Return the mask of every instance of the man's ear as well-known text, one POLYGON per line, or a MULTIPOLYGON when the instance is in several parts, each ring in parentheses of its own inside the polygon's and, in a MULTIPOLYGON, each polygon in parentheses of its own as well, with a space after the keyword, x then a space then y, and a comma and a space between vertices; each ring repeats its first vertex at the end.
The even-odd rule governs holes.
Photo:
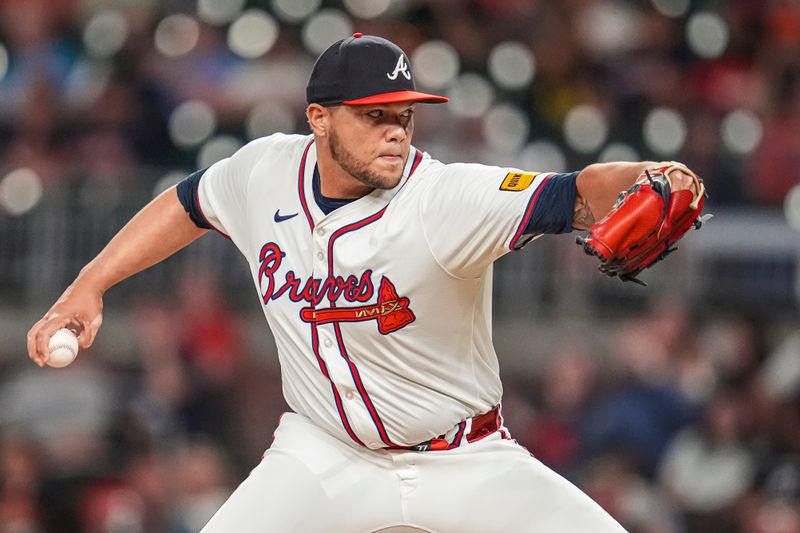
POLYGON ((316 103, 312 103, 307 107, 306 114, 309 125, 314 134, 321 137, 326 136, 328 130, 330 117, 330 109, 324 107, 316 103))

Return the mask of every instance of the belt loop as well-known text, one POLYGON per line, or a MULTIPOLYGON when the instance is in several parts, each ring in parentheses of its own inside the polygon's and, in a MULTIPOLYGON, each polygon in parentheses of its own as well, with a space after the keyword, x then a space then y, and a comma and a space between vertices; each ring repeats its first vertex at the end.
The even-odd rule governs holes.
POLYGON ((462 439, 459 445, 464 445, 469 443, 467 436, 471 433, 472 429, 473 418, 471 417, 465 420, 465 426, 462 439))
POLYGON ((498 422, 497 426, 500 433, 503 439, 511 439, 510 435, 504 426, 504 422, 502 414, 502 401, 497 406, 497 412, 498 422))

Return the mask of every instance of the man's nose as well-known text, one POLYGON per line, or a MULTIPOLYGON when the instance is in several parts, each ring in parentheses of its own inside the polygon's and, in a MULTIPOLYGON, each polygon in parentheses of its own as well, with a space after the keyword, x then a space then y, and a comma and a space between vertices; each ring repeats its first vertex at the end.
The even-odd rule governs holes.
POLYGON ((386 140, 389 142, 401 142, 405 140, 407 136, 406 129, 398 123, 388 125, 386 132, 386 140))

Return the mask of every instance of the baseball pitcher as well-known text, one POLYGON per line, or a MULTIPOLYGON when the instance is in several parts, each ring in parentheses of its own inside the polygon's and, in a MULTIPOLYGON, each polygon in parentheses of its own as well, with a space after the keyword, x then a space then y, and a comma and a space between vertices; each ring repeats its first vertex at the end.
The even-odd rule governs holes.
POLYGON ((46 363, 49 336, 66 325, 78 329, 81 347, 90 347, 101 325, 103 293, 117 283, 175 253, 211 229, 230 239, 247 259, 256 294, 277 343, 285 397, 289 406, 262 461, 203 529, 203 533, 429 531, 442 533, 533 532, 539 533, 620 532, 624 529, 582 492, 539 462, 513 440, 503 423, 498 361, 491 341, 492 263, 507 252, 519 250, 542 234, 589 230, 579 243, 600 261, 601 272, 628 280, 668 253, 688 229, 699 224, 704 192, 701 181, 685 166, 674 162, 592 164, 579 172, 561 174, 472 164, 444 164, 412 145, 415 105, 444 103, 446 98, 416 91, 411 63, 400 47, 382 38, 357 34, 333 44, 318 58, 307 87, 309 135, 274 135, 253 141, 232 156, 190 176, 143 208, 87 266, 28 335, 29 357, 40 366, 46 363))

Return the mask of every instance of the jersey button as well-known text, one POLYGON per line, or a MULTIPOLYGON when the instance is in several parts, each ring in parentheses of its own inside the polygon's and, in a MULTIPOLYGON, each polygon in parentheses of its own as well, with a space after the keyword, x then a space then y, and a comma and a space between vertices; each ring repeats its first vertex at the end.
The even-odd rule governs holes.
POLYGON ((332 345, 332 341, 329 339, 325 339, 324 341, 324 345, 327 347, 331 347, 332 345))
POLYGON ((345 395, 347 399, 348 399, 352 400, 354 397, 354 393, 351 391, 347 391, 345 395))
POLYGON ((321 228, 317 230, 318 235, 323 236, 326 234, 326 230, 321 228))
POLYGON ((324 255, 323 252, 318 252, 317 254, 317 258, 320 260, 322 260, 324 259, 324 255))

